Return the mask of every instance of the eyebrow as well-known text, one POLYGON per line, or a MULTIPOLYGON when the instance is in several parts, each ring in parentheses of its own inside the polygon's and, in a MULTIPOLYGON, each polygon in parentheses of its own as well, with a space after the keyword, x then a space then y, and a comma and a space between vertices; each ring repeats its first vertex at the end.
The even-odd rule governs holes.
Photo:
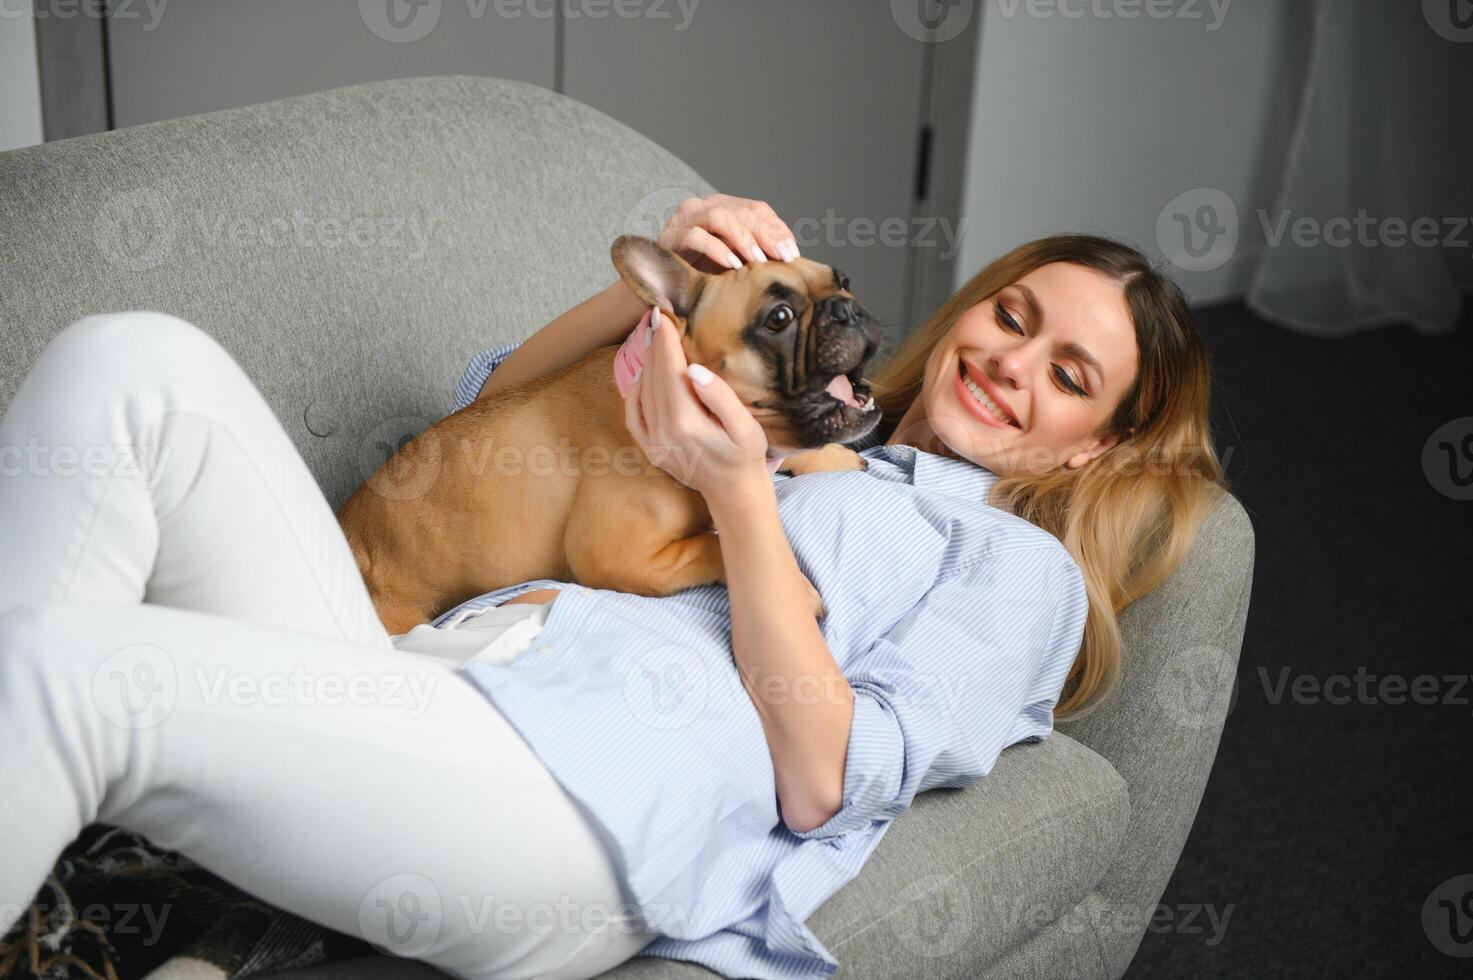
POLYGON ((796 291, 780 282, 774 281, 769 284, 765 290, 766 294, 776 299, 792 302, 796 302, 798 293, 796 291))
MULTIPOLYGON (((1096 373, 1102 386, 1104 382, 1104 371, 1099 361, 1086 349, 1077 343, 1071 341, 1060 346, 1062 351, 1078 360, 1096 373)), ((1036 322, 1042 323, 1044 318, 1043 312, 1036 295, 1030 287, 1022 283, 1012 284, 1022 293, 1030 314, 1036 322)))

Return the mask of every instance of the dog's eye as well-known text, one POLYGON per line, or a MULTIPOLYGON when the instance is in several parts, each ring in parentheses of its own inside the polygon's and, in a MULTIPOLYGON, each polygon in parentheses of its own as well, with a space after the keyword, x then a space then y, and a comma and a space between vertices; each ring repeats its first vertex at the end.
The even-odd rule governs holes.
POLYGON ((796 315, 790 306, 783 304, 773 308, 768 314, 767 325, 774 330, 784 329, 794 321, 796 315))

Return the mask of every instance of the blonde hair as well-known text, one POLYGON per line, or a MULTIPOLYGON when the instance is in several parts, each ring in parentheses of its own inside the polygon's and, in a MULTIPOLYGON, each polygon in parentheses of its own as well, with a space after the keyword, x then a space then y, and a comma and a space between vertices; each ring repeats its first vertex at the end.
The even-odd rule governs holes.
POLYGON ((1040 475, 999 476, 988 502, 1024 518, 1059 538, 1082 570, 1090 605, 1081 649, 1066 680, 1055 716, 1075 720, 1099 705, 1118 685, 1124 653, 1118 613, 1162 583, 1186 556, 1198 531, 1227 484, 1208 428, 1212 373, 1204 345, 1179 287, 1154 269, 1141 253, 1116 241, 1092 236, 1068 235, 1040 239, 1015 248, 981 270, 866 376, 882 412, 881 439, 888 439, 921 391, 928 356, 961 315, 1035 269, 1051 263, 1066 262, 1096 270, 1122 286, 1132 316, 1138 348, 1138 375, 1100 434, 1119 436, 1117 444, 1077 470, 1060 466, 1040 475))

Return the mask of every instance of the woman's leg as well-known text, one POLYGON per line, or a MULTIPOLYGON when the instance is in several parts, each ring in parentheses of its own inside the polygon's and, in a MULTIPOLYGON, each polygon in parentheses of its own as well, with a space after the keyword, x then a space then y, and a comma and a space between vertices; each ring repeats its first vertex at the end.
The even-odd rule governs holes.
POLYGON ((279 423, 227 352, 192 325, 158 313, 91 317, 63 330, 42 353, 0 423, 0 629, 0 928, 18 918, 62 847, 87 823, 101 819, 137 830, 290 911, 467 976, 592 975, 633 954, 650 937, 597 920, 601 905, 618 904, 616 878, 588 823, 487 700, 440 661, 392 651, 330 508, 279 423), (590 912, 572 928, 515 927, 516 913, 545 914, 549 894, 590 912), (436 916, 415 911, 439 899, 436 916), (434 679, 433 699, 415 701, 434 679))
POLYGON ((0 619, 0 932, 21 914, 60 850, 86 824, 97 820, 127 827, 187 856, 240 887, 303 917, 465 977, 589 977, 635 955, 649 939, 593 826, 484 695, 443 660, 160 606, 67 602, 23 606, 0 619))
POLYGON ((350 639, 384 648, 390 645, 335 516, 287 434, 248 377, 220 345, 197 327, 163 313, 128 313, 88 317, 62 330, 40 354, 0 422, 0 538, 7 552, 0 566, 0 613, 26 603, 78 600, 150 603, 205 611, 328 637, 350 639))

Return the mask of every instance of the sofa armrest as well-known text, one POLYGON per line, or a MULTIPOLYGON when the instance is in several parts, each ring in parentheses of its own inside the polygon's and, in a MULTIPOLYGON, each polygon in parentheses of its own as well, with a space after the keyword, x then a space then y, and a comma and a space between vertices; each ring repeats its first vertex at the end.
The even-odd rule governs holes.
POLYGON ((1125 781, 1105 759, 1076 741, 1057 732, 1042 742, 1006 748, 991 773, 966 790, 936 790, 920 795, 910 810, 895 821, 858 877, 828 900, 808 923, 839 960, 864 976, 919 975, 970 978, 1047 924, 1068 914, 1101 880, 1114 861, 1129 824, 1131 806, 1125 781))

